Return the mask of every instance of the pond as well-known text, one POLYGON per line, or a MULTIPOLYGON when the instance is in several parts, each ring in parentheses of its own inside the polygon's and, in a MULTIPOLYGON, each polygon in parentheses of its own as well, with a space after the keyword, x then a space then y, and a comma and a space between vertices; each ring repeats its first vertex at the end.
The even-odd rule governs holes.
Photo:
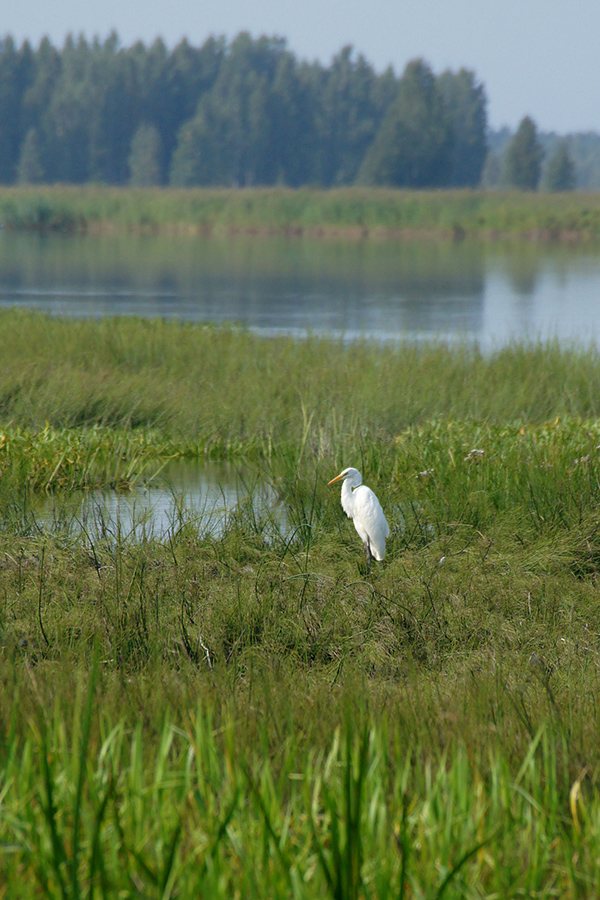
POLYGON ((286 514, 275 492, 259 471, 243 463, 217 462, 194 462, 178 460, 170 462, 157 479, 128 491, 101 490, 36 496, 27 510, 27 518, 42 529, 86 535, 93 542, 103 539, 139 540, 143 538, 167 539, 189 524, 204 536, 220 537, 233 512, 244 502, 249 504, 249 511, 257 523, 262 522, 270 532, 286 533, 288 529, 286 514))
POLYGON ((361 337, 378 340, 423 339, 476 341, 484 350, 512 341, 553 338, 584 343, 600 340, 600 253, 586 245, 570 246, 517 241, 507 244, 472 242, 348 240, 237 236, 233 238, 120 235, 116 236, 46 236, 0 232, 0 308, 15 306, 35 308, 66 316, 138 315, 171 318, 197 322, 237 322, 261 334, 329 334, 350 341, 361 337))

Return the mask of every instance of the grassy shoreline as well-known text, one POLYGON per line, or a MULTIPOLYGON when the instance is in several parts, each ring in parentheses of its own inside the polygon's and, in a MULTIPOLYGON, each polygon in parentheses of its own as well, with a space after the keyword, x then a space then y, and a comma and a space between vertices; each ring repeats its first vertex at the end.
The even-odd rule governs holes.
POLYGON ((349 240, 430 238, 439 239, 460 239, 467 237, 488 240, 523 238, 540 241, 600 240, 600 194, 554 194, 517 192, 451 191, 406 191, 386 189, 343 188, 330 190, 270 188, 242 189, 179 189, 162 188, 140 189, 91 186, 0 187, 0 225, 12 229, 99 233, 127 231, 185 234, 256 234, 345 238, 349 240))
POLYGON ((600 355, 595 347, 561 347, 556 343, 514 344, 485 355, 472 345, 382 345, 366 341, 345 346, 341 340, 313 337, 300 341, 287 337, 262 339, 245 329, 126 317, 91 320, 73 320, 16 310, 0 313, 0 415, 2 424, 26 429, 94 427, 155 430, 166 439, 197 440, 208 452, 268 455, 274 445, 299 447, 307 440, 332 452, 361 452, 365 440, 393 439, 407 427, 431 421, 473 421, 502 426, 512 423, 543 423, 559 417, 594 419, 600 415, 600 355))
POLYGON ((600 839, 600 635, 600 352, 541 344, 509 347, 485 358, 471 347, 382 347, 318 340, 258 339, 243 330, 140 320, 71 321, 27 313, 0 313, 0 839, 0 887, 19 885, 19 898, 97 896, 294 898, 499 896, 576 897, 598 895, 600 839), (25 501, 30 489, 68 493, 79 485, 133 481, 154 461, 173 455, 241 458, 275 488, 287 514, 288 533, 246 501, 229 514, 219 535, 206 533, 183 511, 163 541, 144 531, 135 540, 117 527, 81 533, 67 516, 41 526, 25 501), (393 530, 385 562, 366 577, 360 543, 327 480, 349 463, 359 466, 381 500, 393 530))

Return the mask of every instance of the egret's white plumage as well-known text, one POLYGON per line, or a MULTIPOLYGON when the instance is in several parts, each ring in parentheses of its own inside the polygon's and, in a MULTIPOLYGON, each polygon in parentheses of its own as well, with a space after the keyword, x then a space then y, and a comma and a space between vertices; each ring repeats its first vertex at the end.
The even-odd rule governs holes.
POLYGON ((341 505, 347 516, 352 519, 355 527, 365 547, 367 558, 367 566, 369 569, 371 556, 379 561, 383 560, 385 553, 385 540, 389 535, 390 529, 378 499, 372 490, 367 486, 362 484, 362 474, 356 469, 351 467, 345 469, 328 483, 331 484, 342 481, 341 498, 341 505))

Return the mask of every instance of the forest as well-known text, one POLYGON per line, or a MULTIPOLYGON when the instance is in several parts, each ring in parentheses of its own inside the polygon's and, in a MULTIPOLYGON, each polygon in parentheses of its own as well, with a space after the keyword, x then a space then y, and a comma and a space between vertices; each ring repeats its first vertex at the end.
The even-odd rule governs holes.
POLYGON ((435 73, 423 59, 409 61, 400 77, 391 67, 380 74, 350 46, 343 47, 329 65, 299 60, 281 37, 252 37, 244 31, 231 40, 211 36, 200 48, 183 41, 170 50, 160 38, 148 47, 140 42, 124 48, 115 32, 103 40, 69 36, 59 49, 45 37, 35 49, 26 41, 19 48, 10 35, 0 40, 0 184, 77 184, 203 186, 290 186, 332 187, 356 184, 414 188, 456 187, 582 189, 600 188, 600 134, 559 135, 538 133, 534 122, 526 115, 514 135, 507 127, 495 132, 488 126, 486 89, 471 69, 435 73), (528 174, 513 171, 515 157, 528 174))
POLYGON ((282 38, 253 38, 243 32, 231 41, 211 37, 200 48, 183 41, 170 51, 161 40, 122 48, 116 33, 104 40, 69 37, 60 50, 45 38, 35 50, 27 41, 18 47, 10 36, 0 41, 0 183, 80 183, 248 186, 256 185, 333 186, 357 183, 413 187, 478 185, 487 155, 486 92, 471 70, 435 74, 424 60, 411 61, 400 78, 391 68, 380 74, 350 47, 344 47, 327 66, 297 60, 282 38))

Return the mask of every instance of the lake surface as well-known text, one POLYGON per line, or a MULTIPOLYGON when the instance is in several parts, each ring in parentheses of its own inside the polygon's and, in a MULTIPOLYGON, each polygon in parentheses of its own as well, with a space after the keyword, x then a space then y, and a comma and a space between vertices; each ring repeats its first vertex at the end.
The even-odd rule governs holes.
POLYGON ((484 350, 500 346, 509 341, 555 338, 567 341, 600 342, 600 248, 512 242, 508 245, 462 242, 376 241, 352 242, 321 239, 239 236, 234 238, 141 236, 45 236, 0 232, 0 308, 15 306, 34 308, 65 316, 137 315, 216 323, 237 322, 261 334, 329 334, 349 341, 363 337, 377 340, 430 339, 477 341, 484 350))

